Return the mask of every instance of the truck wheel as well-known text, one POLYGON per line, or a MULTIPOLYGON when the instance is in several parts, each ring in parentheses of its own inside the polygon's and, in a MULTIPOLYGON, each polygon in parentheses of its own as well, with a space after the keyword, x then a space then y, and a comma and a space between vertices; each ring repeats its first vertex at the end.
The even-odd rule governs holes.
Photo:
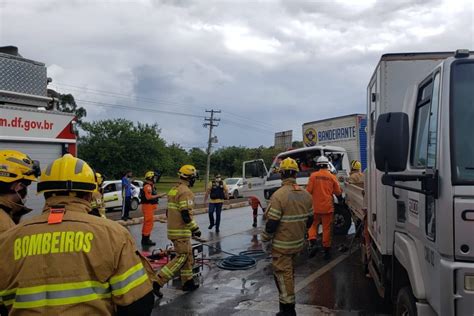
POLYGON ((342 205, 337 204, 335 205, 334 220, 334 234, 337 235, 347 235, 348 232, 351 226, 352 222, 351 214, 348 208, 342 205))
POLYGON ((396 312, 395 315, 398 316, 416 316, 417 314, 415 297, 413 296, 411 288, 408 286, 400 289, 397 296, 396 308, 396 312))
POLYGON ((130 207, 132 211, 134 211, 138 209, 139 203, 139 202, 137 198, 133 198, 131 201, 130 207))

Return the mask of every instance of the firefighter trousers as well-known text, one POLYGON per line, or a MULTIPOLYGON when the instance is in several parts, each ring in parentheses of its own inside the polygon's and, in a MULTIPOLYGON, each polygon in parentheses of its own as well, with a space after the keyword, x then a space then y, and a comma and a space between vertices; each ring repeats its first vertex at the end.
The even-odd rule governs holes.
POLYGON ((316 240, 318 232, 318 227, 322 222, 323 230, 323 238, 322 245, 327 248, 331 247, 332 241, 332 230, 334 218, 334 213, 332 212, 330 213, 314 213, 314 219, 313 223, 308 232, 308 240, 316 240))
POLYGON ((154 213, 157 208, 158 204, 142 204, 142 210, 144 218, 142 230, 142 235, 146 236, 150 236, 151 232, 152 232, 154 224, 154 213))
POLYGON ((187 238, 172 240, 176 255, 177 256, 159 271, 158 276, 158 284, 162 287, 170 280, 179 272, 181 277, 182 284, 189 280, 193 279, 193 267, 194 261, 192 251, 192 247, 191 240, 187 238))
POLYGON ((272 251, 272 264, 275 282, 279 293, 279 299, 280 303, 285 304, 295 304, 294 274, 294 263, 296 254, 282 254, 276 251, 272 251))

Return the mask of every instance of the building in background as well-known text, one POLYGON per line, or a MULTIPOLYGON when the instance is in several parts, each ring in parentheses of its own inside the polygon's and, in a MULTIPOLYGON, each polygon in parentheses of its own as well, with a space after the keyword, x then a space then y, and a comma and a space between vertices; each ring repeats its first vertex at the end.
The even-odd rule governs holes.
POLYGON ((275 148, 280 149, 286 150, 292 147, 293 133, 292 129, 287 131, 284 131, 275 133, 275 137, 274 146, 275 148))

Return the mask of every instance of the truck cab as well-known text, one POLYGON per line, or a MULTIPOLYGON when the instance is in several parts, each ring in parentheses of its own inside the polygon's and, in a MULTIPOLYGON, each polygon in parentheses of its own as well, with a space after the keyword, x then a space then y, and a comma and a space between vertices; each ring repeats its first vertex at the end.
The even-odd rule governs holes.
POLYGON ((369 166, 366 189, 367 201, 367 222, 370 239, 369 261, 368 268, 381 295, 395 302, 396 315, 473 315, 474 311, 474 150, 472 122, 474 122, 474 58, 466 49, 453 53, 441 53, 422 56, 399 56, 399 60, 413 71, 417 70, 417 60, 430 61, 431 67, 426 63, 418 71, 416 80, 407 77, 393 78, 394 73, 383 76, 391 81, 392 88, 394 82, 413 82, 406 91, 405 98, 397 105, 395 97, 383 96, 376 92, 378 84, 383 87, 376 71, 368 89, 369 140, 368 149, 369 166))
MULTIPOLYGON (((342 186, 349 174, 350 168, 349 159, 344 148, 335 146, 331 146, 321 145, 291 150, 280 153, 274 159, 270 169, 267 168, 263 159, 259 159, 243 162, 243 181, 242 195, 245 197, 254 196, 258 198, 263 208, 266 208, 268 202, 273 193, 280 188, 282 183, 279 171, 279 166, 281 161, 289 157, 297 161, 300 171, 298 172, 296 180, 297 184, 304 188, 307 186, 309 178, 312 172, 316 171, 316 162, 317 158, 324 155, 330 159, 330 171, 337 176, 342 186)), ((335 197, 335 226, 334 231, 338 234, 346 234, 351 225, 351 217, 349 211, 338 203, 335 197)))

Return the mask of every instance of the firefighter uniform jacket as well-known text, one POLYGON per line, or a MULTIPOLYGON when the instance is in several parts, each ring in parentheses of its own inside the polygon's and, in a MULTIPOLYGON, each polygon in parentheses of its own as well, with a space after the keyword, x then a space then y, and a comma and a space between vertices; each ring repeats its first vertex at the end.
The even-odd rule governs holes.
POLYGON ((348 181, 350 183, 359 186, 363 188, 364 186, 364 175, 363 173, 359 171, 354 171, 356 172, 351 172, 348 181))
POLYGON ((311 174, 308 183, 306 190, 312 195, 313 199, 313 206, 315 214, 325 214, 334 212, 334 205, 333 194, 338 196, 342 194, 340 186, 336 176, 331 173, 326 169, 322 169, 311 174))
POLYGON ((284 254, 292 254, 300 252, 303 248, 305 235, 307 230, 306 225, 309 217, 313 215, 311 195, 297 185, 294 179, 284 179, 282 187, 277 190, 272 196, 268 207, 265 213, 268 219, 279 221, 278 226, 273 236, 265 231, 262 234, 262 240, 267 241, 272 240, 272 250, 284 254))
POLYGON ((11 228, 15 227, 15 223, 7 212, 8 211, 5 210, 10 208, 9 206, 12 202, 2 197, 0 197, 0 234, 6 231, 11 228))
POLYGON ((171 240, 186 238, 190 238, 192 235, 192 231, 198 229, 198 226, 193 218, 192 210, 194 206, 194 195, 184 180, 180 180, 178 184, 169 191, 168 196, 168 219, 167 223, 168 233, 168 238, 171 240), (188 210, 191 218, 191 222, 187 224, 184 222, 181 213, 184 210, 188 210))
POLYGON ((39 314, 48 315, 115 315, 115 305, 126 306, 142 298, 152 290, 152 286, 136 250, 134 241, 128 231, 120 225, 88 214, 91 205, 86 201, 75 197, 58 196, 47 199, 43 214, 23 222, 0 236, 0 248, 2 252, 0 259, 0 302, 8 307, 11 315, 39 314), (52 209, 64 209, 63 221, 54 220, 50 213, 52 209))
POLYGON ((92 194, 91 206, 93 210, 93 211, 97 211, 98 215, 104 218, 106 218, 105 212, 106 213, 105 207, 105 203, 103 199, 103 195, 99 190, 95 190, 92 194))

